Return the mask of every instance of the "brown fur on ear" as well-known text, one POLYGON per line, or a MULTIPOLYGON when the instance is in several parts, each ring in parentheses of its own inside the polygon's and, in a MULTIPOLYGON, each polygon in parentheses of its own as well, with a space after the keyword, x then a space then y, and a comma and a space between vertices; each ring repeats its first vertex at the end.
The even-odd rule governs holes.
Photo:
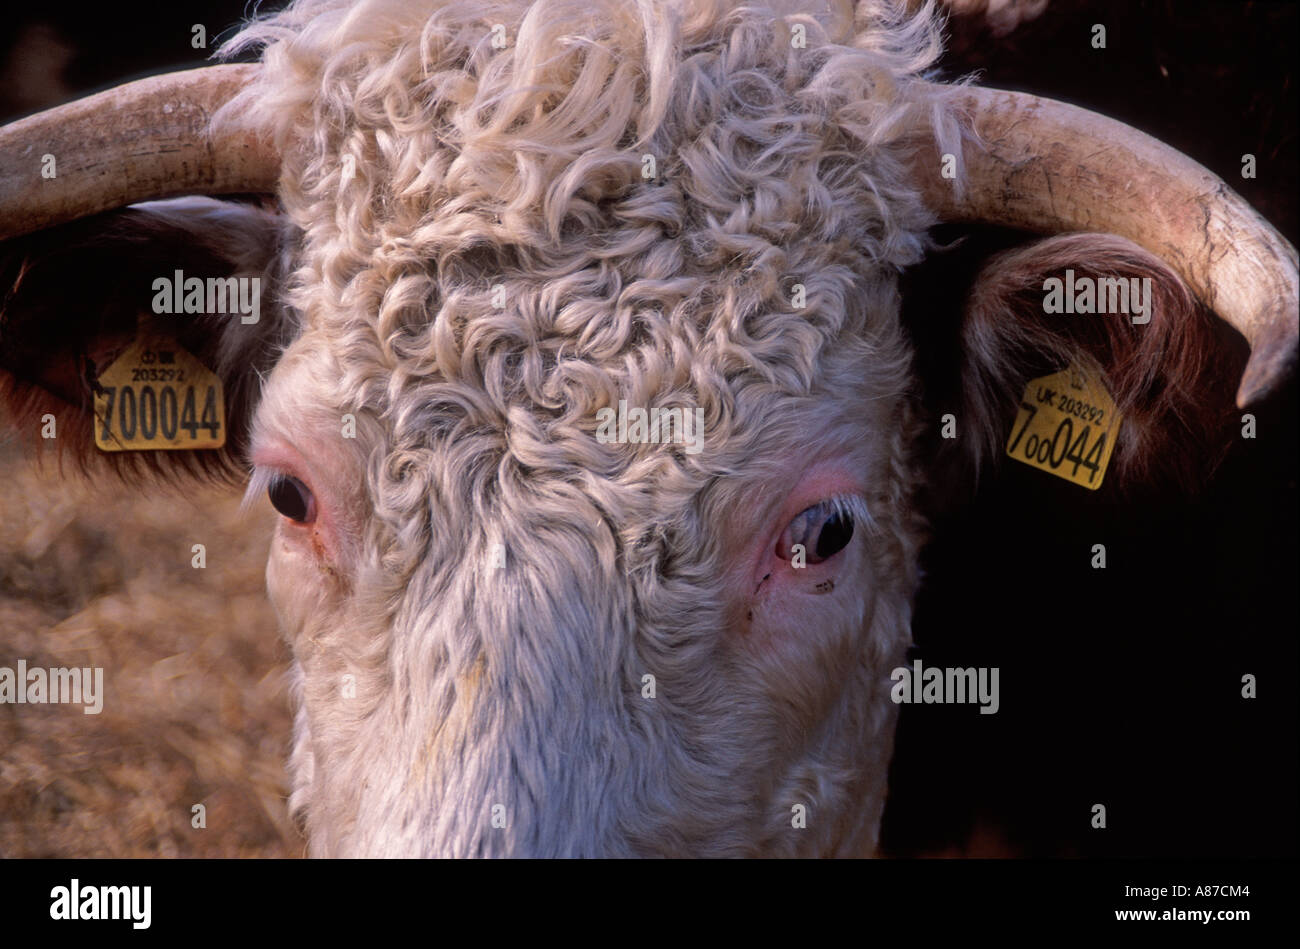
POLYGON ((1054 237, 995 256, 986 264, 970 291, 964 315, 962 388, 967 437, 961 439, 977 467, 1000 459, 1027 380, 1057 371, 1074 362, 1101 374, 1123 420, 1106 486, 1171 485, 1194 491, 1223 459, 1237 427, 1232 391, 1245 363, 1246 345, 1199 305, 1176 274, 1158 258, 1128 240, 1110 235, 1085 233, 1054 237), (1068 268, 1079 278, 1151 278, 1151 322, 1136 325, 1126 313, 1052 314, 1045 312, 1046 279, 1065 279, 1068 268))
POLYGON ((244 478, 249 422, 260 392, 261 374, 269 370, 291 331, 290 322, 273 302, 280 231, 279 216, 252 206, 204 198, 186 198, 142 205, 42 232, 0 245, 0 404, 7 412, 6 426, 14 429, 40 453, 54 447, 61 470, 66 459, 85 474, 104 467, 129 480, 152 474, 172 481, 177 476, 232 482, 244 478), (93 391, 97 378, 134 340, 141 319, 148 327, 167 332, 223 380, 228 436, 221 450, 100 452, 93 439, 93 391), (151 308, 153 279, 172 276, 175 270, 202 277, 261 277, 262 297, 258 324, 243 324, 239 317, 225 314, 153 315, 151 308), (57 438, 40 438, 42 416, 55 416, 57 438))

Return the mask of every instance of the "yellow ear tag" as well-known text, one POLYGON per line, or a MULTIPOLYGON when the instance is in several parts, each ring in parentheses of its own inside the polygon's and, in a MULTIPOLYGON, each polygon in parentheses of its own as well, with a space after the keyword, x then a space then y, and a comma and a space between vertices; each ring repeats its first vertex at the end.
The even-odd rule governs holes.
POLYGON ((204 366, 197 358, 167 338, 141 335, 99 376, 94 399, 94 434, 97 447, 103 451, 216 449, 223 447, 226 437, 223 390, 219 377, 204 366))
POLYGON ((1012 458, 1091 490, 1100 487, 1113 450, 1121 422, 1112 399, 1101 381, 1072 366, 1057 373, 1029 380, 1005 451, 1012 458))

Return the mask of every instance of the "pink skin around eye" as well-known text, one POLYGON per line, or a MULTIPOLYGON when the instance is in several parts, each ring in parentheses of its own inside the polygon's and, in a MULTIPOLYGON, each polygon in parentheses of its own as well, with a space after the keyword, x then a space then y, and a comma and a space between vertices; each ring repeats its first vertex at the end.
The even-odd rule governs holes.
POLYGON ((836 569, 839 560, 833 556, 821 564, 809 564, 803 568, 795 569, 789 561, 778 556, 776 551, 777 543, 787 526, 802 511, 837 494, 861 494, 864 489, 859 478, 850 472, 841 459, 816 462, 803 473, 798 482, 765 525, 762 532, 754 541, 747 558, 752 564, 749 589, 756 597, 765 599, 797 584, 799 588, 814 585, 836 569))
POLYGON ((302 454, 286 441, 257 439, 249 460, 255 467, 268 469, 294 477, 304 484, 311 493, 312 498, 310 506, 316 517, 308 523, 299 523, 279 515, 280 533, 288 542, 306 544, 313 555, 329 564, 336 564, 341 554, 341 540, 345 535, 338 508, 318 478, 314 478, 312 472, 318 469, 308 463, 302 454))

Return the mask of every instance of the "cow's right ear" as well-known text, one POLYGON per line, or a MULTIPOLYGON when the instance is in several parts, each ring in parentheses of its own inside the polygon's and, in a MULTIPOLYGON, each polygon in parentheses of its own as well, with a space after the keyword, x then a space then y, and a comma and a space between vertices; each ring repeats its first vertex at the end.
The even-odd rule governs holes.
MULTIPOLYGON (((1033 395, 1025 391, 1028 382, 1073 365, 1096 384, 1122 422, 1112 431, 1111 475, 1103 482, 1111 489, 1170 488, 1184 492, 1196 492, 1224 458, 1233 436, 1241 430, 1232 396, 1249 354, 1244 342, 1202 305, 1167 263, 1127 239, 1109 234, 1074 233, 1050 237, 997 255, 987 262, 968 293, 962 323, 961 414, 971 430, 961 446, 977 465, 999 464, 1032 414, 1019 408, 1048 396, 1034 411, 1068 410, 1071 432, 1109 427, 1093 421, 1094 412, 1065 389, 1056 394, 1037 386, 1033 395), (1093 290, 1098 313, 1074 313, 1075 296, 1085 300, 1093 290)), ((1055 442, 1057 459, 1070 450, 1055 442)), ((1101 435, 1090 441, 1100 449, 1101 435)))
POLYGON ((196 197, 141 204, 0 244, 0 403, 20 437, 73 462, 84 471, 104 466, 127 476, 146 472, 234 480, 245 475, 244 453, 262 379, 297 331, 292 319, 276 299, 283 268, 284 232, 280 215, 250 204, 196 197), (215 449, 101 451, 95 441, 94 395, 101 376, 139 337, 170 339, 219 377, 224 391, 225 444, 215 449), (193 278, 219 281, 233 292, 217 308, 205 293, 202 306, 166 289, 193 278))
POLYGON ((1232 394, 1250 353, 1243 339, 1196 301, 1190 290, 1166 263, 1129 240, 1109 234, 1075 233, 1050 237, 989 254, 1001 237, 976 231, 970 241, 927 260, 905 284, 905 314, 916 342, 927 413, 936 420, 924 436, 931 467, 945 473, 930 487, 928 505, 936 512, 963 502, 982 476, 1005 464, 1015 448, 1018 461, 1037 444, 1039 464, 1076 475, 1070 479, 1086 488, 1093 476, 1106 497, 1169 490, 1191 495, 1203 487, 1242 430, 1232 394), (1074 300, 1085 284, 1106 299, 1103 312, 1130 295, 1118 293, 1121 281, 1135 302, 1118 313, 1064 310, 1058 296, 1074 300), (1081 391, 1057 384, 1065 373, 1081 391))

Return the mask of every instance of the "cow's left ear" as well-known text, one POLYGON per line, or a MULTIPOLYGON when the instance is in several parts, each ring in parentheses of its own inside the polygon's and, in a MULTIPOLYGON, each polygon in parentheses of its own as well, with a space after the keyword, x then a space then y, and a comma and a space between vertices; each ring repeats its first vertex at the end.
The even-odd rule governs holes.
MULTIPOLYGON (((955 397, 955 438, 944 440, 945 449, 959 451, 980 471, 1002 462, 1018 425, 1027 428, 1028 409, 1020 413, 1028 382, 1066 370, 1074 372, 1073 383, 1101 383, 1121 418, 1103 486, 1110 490, 1153 484, 1194 490, 1222 460, 1241 421, 1232 396, 1249 353, 1245 341, 1199 305, 1184 283, 1163 261, 1127 239, 1105 234, 1078 233, 1045 239, 989 258, 966 295, 960 330, 960 392, 955 397)), ((1109 423, 1092 400, 1071 398, 1071 392, 1041 385, 1027 398, 1039 410, 1069 414, 1075 439, 1085 426, 1109 423)), ((1092 452, 1095 440, 1076 450, 1092 452)))
MULTIPOLYGON (((295 332, 291 318, 277 302, 283 243, 282 219, 278 214, 251 204, 192 197, 147 203, 54 228, 0 244, 0 396, 11 428, 37 447, 53 451, 88 472, 106 467, 125 475, 152 471, 170 479, 174 475, 236 479, 242 477, 249 426, 263 377, 295 332), (224 397, 224 444, 219 448, 102 451, 96 444, 95 396, 106 373, 139 340, 174 341, 159 357, 144 356, 142 361, 183 359, 186 352, 219 378, 224 397)), ((193 392, 173 386, 164 396, 168 367, 160 363, 115 369, 141 375, 132 398, 142 400, 129 420, 118 410, 112 420, 152 426, 198 424, 205 435, 215 431, 201 390, 196 406, 186 404, 193 392)))

